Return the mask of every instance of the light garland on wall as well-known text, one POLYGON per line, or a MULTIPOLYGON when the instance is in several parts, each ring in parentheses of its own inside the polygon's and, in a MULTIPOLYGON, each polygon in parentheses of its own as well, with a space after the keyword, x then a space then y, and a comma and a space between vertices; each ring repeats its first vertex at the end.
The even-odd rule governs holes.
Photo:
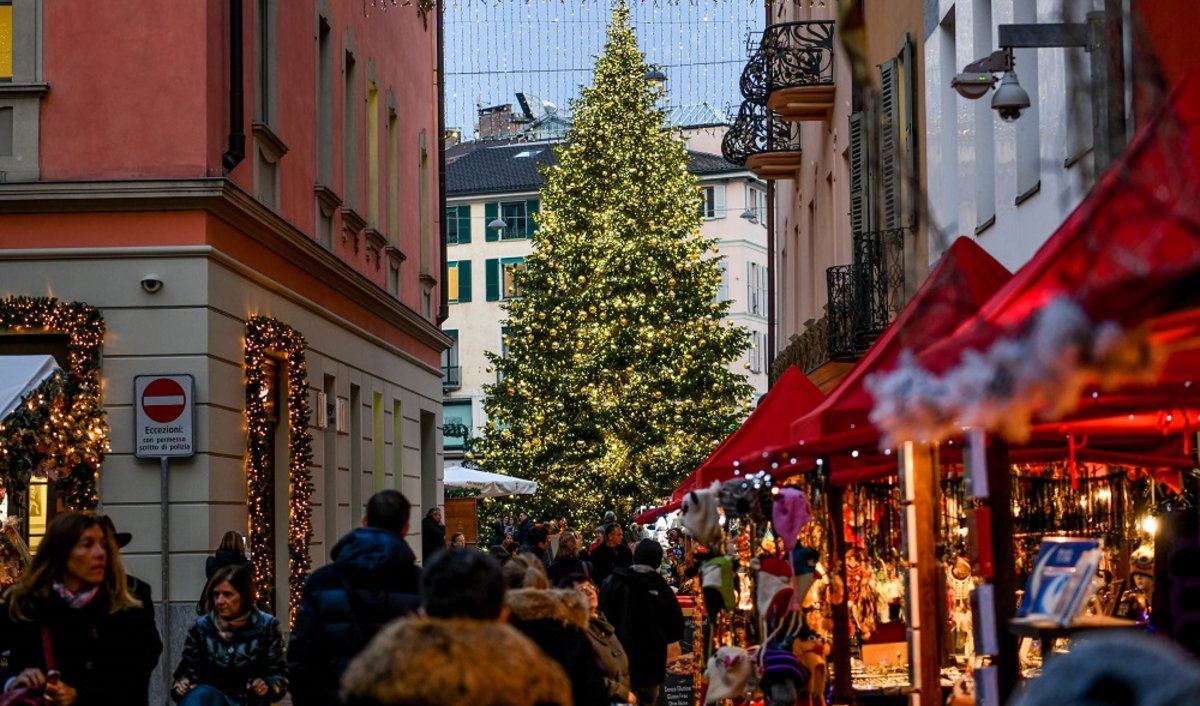
POLYGON ((105 325, 99 310, 89 305, 43 297, 8 297, 0 301, 0 329, 24 334, 41 333, 65 334, 68 338, 69 371, 56 372, 32 393, 5 419, 0 421, 0 486, 23 497, 31 475, 45 477, 54 483, 68 510, 93 511, 98 503, 97 485, 103 457, 110 450, 108 438, 109 430, 101 400, 100 364, 105 325))
POLYGON ((247 495, 249 515, 249 537, 253 571, 258 591, 257 602, 266 612, 274 609, 274 552, 275 524, 272 520, 275 494, 271 461, 271 428, 266 411, 266 397, 269 392, 266 364, 269 353, 281 356, 286 367, 287 392, 289 524, 288 529, 290 620, 294 620, 311 564, 309 546, 313 535, 310 502, 313 489, 310 471, 312 438, 308 428, 310 416, 304 336, 272 317, 251 317, 246 323, 244 348, 246 383, 246 418, 248 437, 247 468, 247 495))

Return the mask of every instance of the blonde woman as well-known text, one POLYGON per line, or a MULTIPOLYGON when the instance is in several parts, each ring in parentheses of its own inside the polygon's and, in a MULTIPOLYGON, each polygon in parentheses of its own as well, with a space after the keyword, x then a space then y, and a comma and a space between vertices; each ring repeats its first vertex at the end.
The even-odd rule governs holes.
POLYGON ((44 702, 58 706, 86 706, 110 704, 148 704, 148 695, 135 685, 142 682, 132 676, 152 672, 163 647, 151 615, 130 592, 115 540, 98 518, 76 513, 62 513, 53 518, 27 572, 5 594, 0 606, 0 653, 9 655, 0 671, 4 691, 25 687, 44 690, 44 702), (48 668, 46 646, 51 652, 54 669, 48 668))

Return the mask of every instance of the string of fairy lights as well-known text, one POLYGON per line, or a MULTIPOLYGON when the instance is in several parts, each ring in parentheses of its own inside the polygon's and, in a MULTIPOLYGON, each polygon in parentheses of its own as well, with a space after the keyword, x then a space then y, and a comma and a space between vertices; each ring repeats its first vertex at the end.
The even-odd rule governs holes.
POLYGON ((288 532, 290 619, 293 623, 311 564, 309 548, 312 539, 311 502, 313 487, 309 465, 312 459, 312 438, 308 426, 310 414, 304 337, 291 327, 273 318, 257 316, 246 321, 244 349, 246 384, 247 465, 248 533, 253 572, 258 590, 257 602, 264 610, 273 611, 275 594, 275 531, 282 518, 274 518, 275 494, 273 459, 273 431, 267 408, 277 381, 270 379, 269 357, 277 359, 285 371, 288 454, 288 532))
POLYGON ((32 475, 46 478, 53 482, 68 510, 93 511, 98 503, 98 480, 104 455, 109 452, 108 426, 101 398, 100 360, 106 325, 98 309, 78 302, 64 302, 54 298, 16 296, 0 300, 0 329, 22 334, 39 333, 66 334, 70 370, 55 373, 24 400, 22 404, 0 423, 0 489, 22 498, 32 475))
MULTIPOLYGON (((548 0, 448 0, 444 2, 446 92, 446 127, 460 129, 467 140, 474 132, 479 108, 512 103, 515 112, 521 111, 515 94, 521 92, 550 103, 562 114, 569 113, 571 100, 579 97, 580 86, 590 83, 595 60, 603 48, 611 10, 608 2, 561 3, 548 0)), ((761 32, 766 17, 762 3, 724 0, 691 0, 683 2, 630 2, 631 22, 648 63, 659 66, 668 77, 666 102, 678 106, 707 103, 723 113, 740 102, 739 79, 746 62, 746 40, 751 33, 761 32)))

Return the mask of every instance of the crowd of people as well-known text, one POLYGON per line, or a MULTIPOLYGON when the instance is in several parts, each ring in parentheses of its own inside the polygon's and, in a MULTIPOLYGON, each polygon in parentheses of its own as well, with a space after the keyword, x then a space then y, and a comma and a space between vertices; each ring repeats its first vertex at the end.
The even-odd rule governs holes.
MULTIPOLYGON (((411 504, 401 493, 386 489, 369 498, 363 523, 336 543, 329 562, 309 575, 287 644, 278 620, 255 607, 256 585, 241 534, 228 531, 205 566, 206 582, 171 681, 170 698, 181 706, 266 706, 290 694, 294 706, 446 704, 584 706, 657 703, 669 655, 683 635, 683 615, 659 569, 664 551, 652 538, 627 543, 623 529, 609 516, 589 546, 564 523, 534 523, 524 514, 495 522, 495 544, 486 552, 469 547, 462 532, 447 534, 440 510, 432 509, 421 520, 424 569, 408 544, 411 504)), ((107 517, 61 512, 51 522, 26 571, 0 596, 0 704, 75 706, 149 703, 150 679, 163 650, 148 584, 126 573, 119 550, 131 540, 107 517)))

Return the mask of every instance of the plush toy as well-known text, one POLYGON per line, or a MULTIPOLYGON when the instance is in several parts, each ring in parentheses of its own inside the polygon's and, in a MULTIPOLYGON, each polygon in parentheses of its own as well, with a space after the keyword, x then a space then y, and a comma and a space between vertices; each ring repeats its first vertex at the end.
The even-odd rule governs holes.
POLYGON ((762 619, 773 622, 787 612, 794 594, 790 581, 792 574, 791 568, 785 561, 775 558, 766 558, 761 560, 758 575, 756 606, 762 619))
POLYGON ((791 552, 791 561, 794 574, 792 581, 794 591, 792 609, 802 607, 806 604, 809 593, 817 575, 816 569, 820 556, 816 550, 801 546, 796 546, 791 552))
POLYGON ((792 643, 792 651, 802 668, 808 672, 809 678, 806 690, 810 702, 801 701, 801 703, 824 704, 824 694, 827 678, 827 667, 826 660, 830 650, 828 645, 816 639, 804 641, 797 640, 792 643))
POLYGON ((721 537, 720 519, 717 504, 721 485, 719 481, 714 481, 710 488, 688 492, 681 501, 681 513, 680 522, 689 534, 703 544, 708 545, 716 544, 721 537))
POLYGON ((772 479, 768 474, 760 472, 749 476, 736 477, 725 482, 720 491, 720 503, 727 517, 737 518, 747 517, 757 522, 765 522, 772 517, 772 496, 771 491, 772 479))
POLYGON ((745 649, 732 646, 724 646, 719 648, 708 661, 705 676, 708 683, 708 687, 705 699, 705 704, 712 704, 724 699, 741 697, 748 685, 754 670, 754 662, 745 649))
POLYGON ((732 610, 737 607, 734 595, 734 580, 732 563, 727 557, 719 556, 706 561, 702 568, 702 578, 701 583, 705 605, 712 616, 724 609, 732 610))
POLYGON ((790 553, 795 549, 797 542, 797 536, 803 526, 811 520, 812 516, 805 493, 793 488, 784 488, 774 497, 772 512, 772 518, 773 524, 786 549, 790 553))

